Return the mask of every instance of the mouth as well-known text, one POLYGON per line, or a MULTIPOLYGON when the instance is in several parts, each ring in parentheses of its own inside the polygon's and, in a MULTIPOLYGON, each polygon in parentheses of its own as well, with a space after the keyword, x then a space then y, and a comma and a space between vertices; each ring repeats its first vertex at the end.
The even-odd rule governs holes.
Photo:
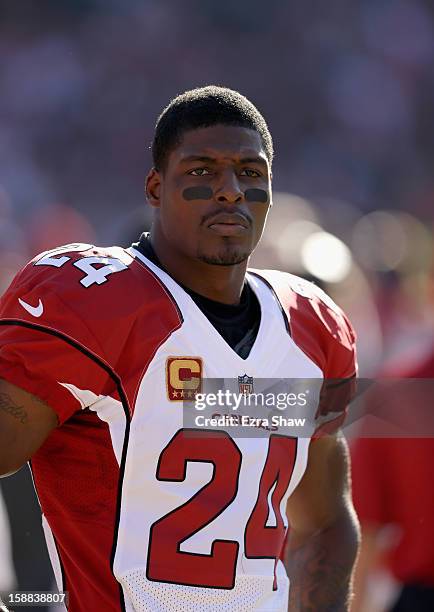
POLYGON ((218 235, 227 236, 236 236, 244 234, 248 231, 250 224, 249 220, 245 216, 238 213, 221 213, 216 215, 206 224, 207 228, 218 235))
POLYGON ((215 225, 238 226, 243 228, 248 229, 250 225, 250 221, 245 216, 240 213, 219 213, 210 219, 207 224, 207 227, 211 227, 215 225))

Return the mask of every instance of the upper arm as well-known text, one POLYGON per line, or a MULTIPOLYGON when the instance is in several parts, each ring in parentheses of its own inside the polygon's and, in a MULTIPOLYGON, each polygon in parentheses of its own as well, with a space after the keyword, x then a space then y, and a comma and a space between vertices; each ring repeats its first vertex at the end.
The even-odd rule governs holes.
POLYGON ((292 528, 299 533, 309 535, 327 527, 335 521, 342 513, 352 507, 348 448, 345 439, 340 436, 325 436, 310 444, 307 468, 302 480, 288 500, 287 509, 288 520, 292 528))
POLYGON ((35 396, 4 380, 0 380, 0 475, 5 475, 18 469, 39 449, 50 433, 58 425, 58 417, 52 408, 35 396))
MULTIPOLYGON (((122 315, 116 301, 116 316, 105 306, 114 302, 120 291, 113 295, 110 288, 113 284, 102 282, 100 287, 97 281, 83 284, 104 268, 95 269, 95 260, 107 261, 107 257, 94 256, 95 250, 85 245, 72 245, 39 256, 19 272, 0 300, 0 379, 7 381, 1 390, 5 404, 0 413, 0 460, 17 453, 26 460, 29 451, 37 446, 50 426, 61 425, 78 411, 88 406, 101 396, 117 392, 117 380, 111 365, 119 360, 117 346, 122 344, 113 341, 112 317, 122 315), (26 452, 17 452, 20 438, 33 440, 26 452), (26 419, 13 418, 15 404, 27 412, 26 419)), ((114 267, 115 272, 128 267, 121 262, 114 267)), ((122 328, 118 333, 127 338, 129 329, 122 328)), ((103 273, 108 276, 115 273, 107 270, 103 273)))

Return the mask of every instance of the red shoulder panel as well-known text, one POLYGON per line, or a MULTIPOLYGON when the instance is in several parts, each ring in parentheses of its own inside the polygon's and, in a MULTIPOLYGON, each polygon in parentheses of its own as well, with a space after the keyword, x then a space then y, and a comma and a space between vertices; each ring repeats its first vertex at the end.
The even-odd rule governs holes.
POLYGON ((119 394, 114 379, 118 378, 123 386, 131 409, 140 378, 158 347, 182 322, 177 306, 155 275, 121 248, 100 248, 82 244, 63 247, 42 254, 29 263, 16 277, 0 302, 0 374, 14 383, 39 396, 53 406, 62 421, 80 407, 69 392, 59 386, 58 382, 70 382, 82 389, 90 390, 98 395, 111 395, 119 399, 119 394), (95 369, 102 370, 96 376, 95 369))
POLYGON ((354 375, 356 371, 355 350, 355 333, 348 319, 341 309, 319 288, 312 283, 290 274, 271 270, 254 270, 253 272, 267 281, 274 291, 281 304, 288 321, 291 335, 296 344, 317 364, 323 372, 325 378, 346 378, 354 375))
POLYGON ((332 424, 331 418, 336 414, 331 431, 341 424, 345 416, 345 410, 355 391, 355 378, 357 370, 355 341, 356 337, 353 327, 344 313, 323 291, 312 283, 291 274, 269 270, 255 270, 252 272, 265 280, 274 292, 279 301, 288 324, 289 332, 295 343, 322 371, 325 379, 321 393, 320 402, 316 417, 320 425, 332 424))

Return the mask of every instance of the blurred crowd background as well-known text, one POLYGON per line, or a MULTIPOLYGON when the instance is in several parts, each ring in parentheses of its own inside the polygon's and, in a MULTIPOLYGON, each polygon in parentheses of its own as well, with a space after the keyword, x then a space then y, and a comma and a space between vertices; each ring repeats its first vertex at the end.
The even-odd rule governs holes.
MULTIPOLYGON (((408 368, 432 353, 434 334, 433 230, 434 226, 434 5, 428 0, 329 0, 325 3, 276 0, 183 0, 62 0, 35 2, 2 2, 0 18, 0 291, 5 289, 18 269, 38 252, 70 242, 129 245, 150 223, 150 212, 144 201, 144 176, 151 164, 149 148, 157 115, 174 95, 203 84, 221 84, 238 90, 253 101, 267 118, 275 143, 274 204, 263 241, 251 261, 255 267, 276 267, 318 281, 348 313, 359 335, 360 373, 369 378, 388 368, 408 368)), ((31 566, 38 536, 30 529, 15 535, 14 553, 31 566)), ((15 518, 22 512, 19 496, 12 494, 14 478, 1 484, 15 518)))

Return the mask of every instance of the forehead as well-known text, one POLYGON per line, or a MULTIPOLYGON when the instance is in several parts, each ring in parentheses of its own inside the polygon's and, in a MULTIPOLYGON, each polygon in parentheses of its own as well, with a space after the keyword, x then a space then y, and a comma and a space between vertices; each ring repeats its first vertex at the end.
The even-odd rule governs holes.
POLYGON ((183 134, 181 142, 170 154, 168 160, 169 164, 176 164, 181 162, 184 157, 200 156, 221 159, 234 160, 251 157, 259 157, 268 163, 268 161, 259 133, 254 130, 248 128, 236 126, 216 125, 208 127, 199 128, 187 131, 183 134))

